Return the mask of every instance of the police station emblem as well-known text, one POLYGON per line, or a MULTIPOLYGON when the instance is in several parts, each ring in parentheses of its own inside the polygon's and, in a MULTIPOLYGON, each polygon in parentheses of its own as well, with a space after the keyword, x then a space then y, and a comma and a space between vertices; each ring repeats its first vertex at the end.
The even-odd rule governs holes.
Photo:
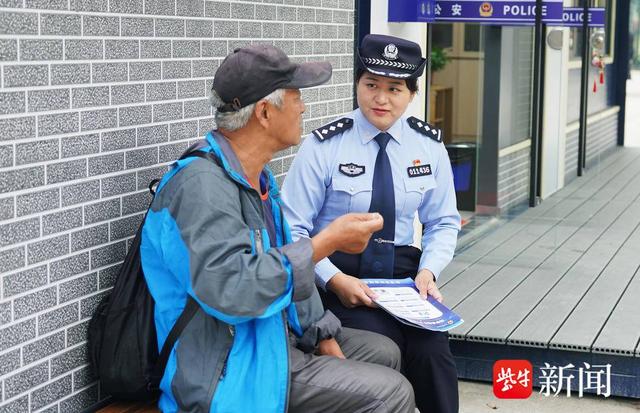
POLYGON ((407 168, 408 176, 411 178, 430 175, 432 174, 432 171, 429 163, 425 165, 420 165, 412 166, 407 168))
POLYGON ((484 2, 480 5, 479 10, 479 12, 482 17, 491 17, 493 14, 493 8, 491 3, 489 2, 484 2))
POLYGON ((398 57, 398 50, 395 44, 387 44, 389 45, 385 46, 384 51, 382 55, 385 59, 390 60, 396 60, 398 57))
POLYGON ((361 175, 365 173, 365 166, 363 165, 358 165, 353 163, 350 163, 346 164, 339 164, 339 171, 343 174, 350 177, 356 177, 361 175))

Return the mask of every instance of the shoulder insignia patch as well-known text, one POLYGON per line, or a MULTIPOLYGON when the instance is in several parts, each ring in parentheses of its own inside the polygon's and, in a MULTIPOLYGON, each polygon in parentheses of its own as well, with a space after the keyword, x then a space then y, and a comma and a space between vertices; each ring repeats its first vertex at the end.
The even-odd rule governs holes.
POLYGON ((411 128, 428 137, 438 142, 442 142, 442 131, 439 129, 415 117, 410 117, 406 120, 411 128))
POLYGON ((322 142, 332 137, 349 129, 353 126, 353 120, 349 118, 341 118, 317 129, 312 132, 315 137, 321 142, 322 142))

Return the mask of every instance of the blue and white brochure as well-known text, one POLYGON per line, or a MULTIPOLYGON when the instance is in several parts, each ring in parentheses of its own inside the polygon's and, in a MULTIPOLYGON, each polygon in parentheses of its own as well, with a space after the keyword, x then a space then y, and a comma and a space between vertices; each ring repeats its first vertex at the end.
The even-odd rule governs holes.
POLYGON ((460 316, 447 307, 430 296, 425 300, 419 295, 417 287, 411 278, 403 279, 362 279, 378 296, 374 301, 379 306, 404 324, 433 331, 448 331, 464 323, 460 316))

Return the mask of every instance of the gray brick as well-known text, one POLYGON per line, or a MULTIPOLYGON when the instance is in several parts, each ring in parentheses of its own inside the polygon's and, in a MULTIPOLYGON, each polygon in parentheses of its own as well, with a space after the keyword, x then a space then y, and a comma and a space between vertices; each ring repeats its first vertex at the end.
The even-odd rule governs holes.
POLYGON ((136 147, 136 132, 135 127, 131 129, 127 129, 107 132, 102 133, 102 151, 111 151, 132 148, 136 147))
POLYGON ((65 282, 60 285, 60 303, 64 303, 90 294, 97 291, 97 273, 93 273, 65 282))
POLYGON ((46 215, 43 216, 42 231, 44 236, 65 231, 82 226, 82 207, 71 209, 46 215))
MULTIPOLYGON (((87 341, 87 333, 89 321, 83 323, 70 327, 67 331, 68 342, 68 346, 72 346, 79 343, 87 341)), ((91 313, 82 315, 82 301, 81 303, 81 319, 89 317, 93 314, 91 313)), ((95 300, 92 296, 91 298, 83 300, 85 303, 85 309, 87 306, 87 302, 92 299, 95 300)), ((100 294, 99 297, 103 297, 107 294, 100 294)))
POLYGON ((116 195, 120 195, 124 193, 130 192, 134 192, 136 189, 136 178, 135 173, 129 173, 131 174, 120 175, 104 178, 101 180, 102 190, 102 197, 108 197, 116 195))
POLYGON ((103 0, 70 0, 70 9, 76 11, 102 12, 107 12, 107 3, 103 0))
POLYGON ((202 40, 201 53, 202 57, 219 57, 227 55, 227 42, 219 40, 202 40))
POLYGON ((111 87, 111 97, 113 105, 129 104, 133 103, 144 102, 145 98, 145 85, 141 83, 142 84, 135 84, 115 85, 111 87))
POLYGON ((20 349, 15 350, 11 351, 4 354, 0 355, 0 376, 5 376, 10 373, 17 369, 21 366, 20 357, 20 349))
POLYGON ((21 294, 28 291, 44 285, 47 283, 47 266, 44 265, 16 273, 4 276, 3 281, 3 298, 7 298, 17 294, 21 294))
POLYGON ((137 145, 142 146, 156 144, 168 141, 168 125, 155 125, 138 129, 138 134, 137 145))
POLYGON ((38 317, 38 334, 43 335, 71 324, 79 320, 79 303, 76 302, 40 315, 38 317))
POLYGON ((39 409, 72 393, 72 375, 68 375, 60 379, 52 382, 43 387, 33 391, 30 396, 31 398, 31 409, 39 409))
POLYGON ((186 21, 186 37, 210 38, 213 37, 213 22, 210 20, 196 20, 190 19, 186 21))
POLYGON ((25 396, 7 403, 3 405, 0 405, 0 413, 28 412, 29 408, 29 398, 27 394, 25 396))
POLYGON ((120 32, 119 21, 119 17, 113 16, 103 16, 86 15, 82 16, 83 22, 83 36, 98 36, 102 37, 109 36, 119 36, 120 32))
POLYGON ((14 12, 8 12, 2 11, 0 14, 0 34, 18 35, 19 34, 38 34, 38 18, 36 13, 14 12))
POLYGON ((51 85, 58 85, 73 84, 90 83, 90 68, 89 64, 51 64, 51 85))
POLYGON ((58 188, 41 191, 26 193, 27 194, 17 196, 16 200, 17 208, 17 216, 21 216, 57 208, 60 206, 60 193, 58 188))
MULTIPOLYGON (((165 174, 167 170, 167 166, 156 166, 156 167, 145 169, 137 172, 138 189, 147 189, 148 193, 148 186, 152 180, 161 178, 165 174)), ((125 196, 123 199, 123 210, 127 200, 125 196)), ((123 215, 128 214, 135 211, 125 212, 123 211, 123 215)), ((143 197, 139 199, 146 199, 146 197, 143 197)), ((150 202, 146 202, 147 204, 150 202)))
POLYGON ((85 206, 85 225, 87 225, 116 218, 120 216, 120 199, 119 198, 103 201, 85 206))
POLYGON ((215 21, 214 26, 214 38, 235 38, 239 37, 239 25, 237 21, 215 21))
POLYGON ((15 8, 22 8, 23 6, 23 0, 0 0, 0 7, 15 8))
POLYGON ((152 114, 151 105, 147 105, 145 106, 135 106, 119 108, 120 126, 127 126, 151 123, 151 116, 152 114))
POLYGON ((44 9, 63 10, 67 9, 68 2, 65 0, 25 0, 25 5, 27 8, 44 9))
POLYGON ((83 182, 62 187, 62 206, 68 206, 86 202, 92 200, 99 199, 99 183, 98 179, 93 181, 83 182))
POLYGON ((66 138, 61 139, 61 154, 62 158, 93 154, 99 152, 100 148, 100 143, 98 134, 91 134, 89 135, 84 135, 66 138))
POLYGON ((87 163, 86 159, 68 161, 47 165, 47 184, 63 182, 83 178, 87 176, 87 163))
POLYGON ((177 140, 192 139, 198 136, 198 126, 197 121, 188 121, 186 122, 174 123, 170 125, 170 139, 173 141, 177 140))
POLYGON ((303 29, 304 25, 299 23, 289 24, 291 23, 285 23, 285 32, 286 32, 289 39, 303 38, 303 29))
POLYGON ((0 220, 4 220, 13 218, 15 213, 14 202, 14 198, 10 197, 0 199, 0 220))
POLYGON ((145 166, 153 165, 158 163, 158 148, 156 147, 154 148, 148 148, 137 150, 130 151, 126 153, 126 169, 139 168, 145 166))
POLYGON ((17 61, 17 40, 5 39, 0 39, 0 61, 17 61))
POLYGON ((206 77, 213 78, 214 74, 219 66, 219 60, 198 60, 193 62, 193 77, 206 77))
POLYGON ((231 3, 231 19, 254 19, 255 15, 255 4, 239 3, 231 3))
POLYGON ((108 63, 93 63, 93 83, 103 83, 122 82, 128 80, 128 72, 127 63, 108 63))
MULTIPOLYGON (((136 194, 125 196, 122 201, 123 207, 123 214, 130 214, 136 212, 140 212, 146 210, 151 200, 151 195, 148 190, 144 190, 136 194)), ((144 187, 145 189, 147 184, 148 186, 149 181, 146 182, 146 186, 139 178, 139 187, 144 187)), ((2 263, 2 257, 0 252, 0 263, 2 263)))
POLYGON ((239 24, 239 37, 251 39, 262 38, 262 30, 263 26, 262 22, 257 22, 251 21, 247 22, 243 21, 242 24, 239 24))
POLYGON ((176 99, 176 82, 161 82, 159 83, 150 83, 147 85, 146 96, 146 100, 148 101, 171 100, 176 99))
MULTIPOLYGON (((97 226, 85 228, 79 231, 77 231, 71 234, 71 247, 72 251, 76 251, 88 248, 108 242, 108 228, 107 224, 103 224, 97 226)), ((87 257, 87 267, 85 271, 89 269, 88 264, 88 255, 87 257)))
POLYGON ((23 347, 23 359, 25 364, 30 364, 42 359, 55 353, 62 351, 65 347, 65 335, 64 331, 61 331, 28 344, 23 347))
POLYGON ((5 398, 11 398, 47 381, 49 377, 48 364, 45 362, 19 373, 5 379, 5 398))
POLYGON ((5 140, 15 140, 35 137, 36 133, 35 121, 35 117, 21 117, 19 118, 14 118, 0 119, 0 129, 3 133, 0 136, 0 141, 5 140))
MULTIPOLYGON (((74 392, 89 385, 97 381, 97 377, 95 375, 91 366, 86 366, 78 370, 74 371, 73 378, 74 392)), ((71 411, 80 411, 83 409, 63 409, 62 412, 71 411)), ((93 389, 93 388, 85 390, 85 391, 93 389)))
POLYGON ((19 144, 16 145, 16 165, 22 165, 37 162, 59 159, 59 142, 56 138, 55 140, 45 140, 19 144))
POLYGON ((282 23, 263 23, 263 38, 282 38, 284 35, 284 27, 282 23))
POLYGON ((70 39, 65 41, 65 56, 66 60, 99 60, 103 58, 103 40, 83 39, 70 39))
POLYGON ((178 82, 178 99, 191 98, 203 97, 207 96, 206 82, 202 80, 190 80, 178 82))
MULTIPOLYGON (((4 251, 0 251, 0 268, 7 272, 25 266, 25 248, 21 246, 16 248, 10 249, 4 251)), ((2 345, 3 334, 0 334, 0 351, 6 349, 2 345)), ((133 200, 129 200, 128 205, 129 209, 133 209, 130 206, 135 204, 133 200)))
POLYGON ((4 172, 0 172, 0 193, 4 193, 27 189, 39 186, 44 185, 44 166, 37 166, 33 167, 19 169, 15 169, 4 172))
POLYGON ((292 22, 296 21, 297 17, 297 11, 295 7, 279 6, 277 8, 277 19, 281 21, 285 21, 292 22))
POLYGON ((141 53, 140 51, 141 58, 146 59, 169 58, 171 57, 171 40, 141 40, 141 53))
POLYGON ((143 0, 109 0, 109 11, 113 13, 136 14, 143 14, 143 0))
POLYGON ((295 54, 295 41, 291 40, 276 40, 275 42, 274 40, 274 45, 284 51, 286 54, 291 55, 295 54))
POLYGON ((126 254, 125 247, 126 244, 124 240, 116 243, 101 247, 91 251, 91 265, 92 269, 114 264, 123 260, 126 254))
MULTIPOLYGON (((60 412, 75 412, 85 411, 99 401, 98 394, 98 384, 83 390, 60 402, 60 412)), ((76 375, 74 372, 74 391, 85 386, 78 387, 76 383, 76 375)))
POLYGON ((140 54, 139 47, 139 40, 111 40, 107 39, 105 42, 105 59, 135 59, 139 58, 140 54))
MULTIPOLYGON (((85 252, 80 254, 58 260, 49 264, 50 277, 50 281, 54 282, 77 275, 90 270, 89 261, 89 252, 85 252)), ((72 234, 72 241, 75 234, 81 233, 86 230, 81 230, 72 234)))
MULTIPOLYGON (((124 37, 154 37, 154 23, 153 18, 124 17, 123 17, 121 19, 121 35, 124 37)), ((124 4, 136 4, 134 3, 130 3, 129 0, 116 0, 124 4)))
POLYGON ((30 65, 26 65, 4 66, 4 87, 10 87, 44 86, 49 84, 49 76, 47 65, 28 64, 30 65))
POLYGON ((208 99, 200 99, 196 100, 192 100, 184 102, 184 117, 187 118, 201 117, 210 116, 212 113, 212 108, 208 99))
POLYGON ((81 35, 81 16, 68 14, 58 14, 40 13, 40 29, 42 35, 77 36, 81 35))
POLYGON ((331 52, 331 43, 327 41, 322 40, 320 41, 314 41, 313 44, 313 54, 320 54, 324 55, 332 53, 331 52))
POLYGON ((142 220, 143 215, 136 215, 136 216, 124 218, 110 223, 110 233, 111 241, 113 241, 135 235, 136 232, 142 220))
POLYGON ((200 17, 204 15, 204 0, 191 0, 189 1, 176 1, 176 14, 182 16, 200 17))
POLYGON ((161 122, 165 121, 172 120, 182 119, 183 115, 183 109, 182 102, 174 102, 170 103, 158 104, 153 106, 153 122, 161 122))
POLYGON ((59 60, 63 59, 63 40, 45 39, 22 39, 20 42, 20 59, 26 61, 59 60))
POLYGON ((27 246, 27 257, 29 265, 47 260, 67 254, 69 251, 69 235, 61 235, 52 238, 32 243, 27 246))
POLYGON ((298 21, 306 22, 308 23, 312 23, 316 21, 316 10, 311 8, 298 8, 298 21))
POLYGON ((178 159, 181 154, 186 150, 188 146, 187 142, 173 143, 175 144, 164 145, 159 148, 159 159, 161 163, 172 161, 178 159))
POLYGON ((38 116, 38 132, 39 136, 43 136, 67 133, 76 132, 79 130, 79 119, 78 113, 72 112, 74 113, 66 113, 43 115, 38 116))
POLYGON ((0 168, 10 167, 14 165, 14 150, 13 145, 2 145, 0 148, 0 168))
POLYGON ((109 86, 99 86, 97 87, 85 87, 73 89, 72 96, 72 108, 80 108, 100 106, 109 106, 109 86))
POLYGON ((162 65, 163 65, 163 79, 183 78, 187 78, 191 76, 191 61, 164 61, 162 65))
POLYGON ((200 40, 176 40, 172 42, 172 54, 174 58, 195 58, 200 57, 200 40))
POLYGON ((199 122, 199 130, 198 134, 199 136, 203 136, 205 135, 214 127, 215 123, 213 118, 209 118, 205 119, 201 119, 197 122, 199 122))
POLYGON ((81 113, 81 130, 83 131, 100 129, 113 128, 118 127, 117 111, 116 107, 111 109, 94 110, 81 113))
POLYGON ((9 245, 20 243, 40 236, 40 229, 39 219, 38 217, 0 225, 0 247, 5 247, 9 245))
MULTIPOLYGON (((108 267, 104 269, 99 271, 98 275, 99 277, 98 286, 99 290, 101 290, 113 287, 113 286, 118 275, 121 267, 120 265, 113 265, 115 266, 108 267)), ((140 215, 140 222, 142 219, 142 215, 140 215)), ((134 231, 134 234, 137 229, 137 227, 134 231)))
POLYGON ((0 327, 4 326, 8 324, 12 321, 12 317, 11 302, 5 302, 0 304, 0 327))
POLYGON ((124 153, 117 153, 95 157, 88 160, 89 164, 89 176, 100 175, 115 172, 124 169, 124 153))
POLYGON ((180 19, 159 19, 161 18, 155 20, 155 35, 158 37, 185 37, 185 24, 184 20, 180 19))
POLYGON ((25 92, 0 92, 0 115, 4 115, 16 113, 20 113, 25 111, 25 92))
POLYGON ((150 80, 154 80, 161 79, 161 62, 132 62, 129 64, 130 74, 130 81, 150 80))
POLYGON ((56 357, 51 360, 51 371, 52 377, 55 377, 70 371, 88 362, 87 346, 78 346, 56 357))
POLYGON ((205 4, 205 16, 211 17, 222 18, 230 18, 230 2, 206 1, 205 4))
POLYGON ((306 41, 295 41, 295 54, 304 55, 309 55, 313 53, 313 43, 312 41, 308 41, 304 40, 306 41))
POLYGON ((57 301, 56 292, 56 287, 52 287, 45 290, 38 291, 15 299, 14 302, 14 316, 16 320, 29 316, 35 313, 55 306, 57 301))
POLYGON ((48 111, 69 109, 70 97, 69 89, 51 89, 49 90, 36 90, 28 92, 28 108, 30 112, 48 111))
POLYGON ((175 15, 175 0, 145 0, 145 14, 162 15, 175 15))

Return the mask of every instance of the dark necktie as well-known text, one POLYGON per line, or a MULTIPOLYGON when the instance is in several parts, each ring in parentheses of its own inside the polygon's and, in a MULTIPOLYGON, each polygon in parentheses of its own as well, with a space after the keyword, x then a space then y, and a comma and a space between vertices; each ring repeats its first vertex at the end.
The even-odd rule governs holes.
POLYGON ((373 177, 372 197, 369 212, 377 212, 381 214, 384 220, 383 228, 373 234, 365 251, 361 254, 360 263, 360 278, 393 278, 394 258, 395 218, 395 200, 393 179, 390 161, 386 152, 386 147, 392 136, 387 133, 380 133, 374 138, 379 146, 373 177))

